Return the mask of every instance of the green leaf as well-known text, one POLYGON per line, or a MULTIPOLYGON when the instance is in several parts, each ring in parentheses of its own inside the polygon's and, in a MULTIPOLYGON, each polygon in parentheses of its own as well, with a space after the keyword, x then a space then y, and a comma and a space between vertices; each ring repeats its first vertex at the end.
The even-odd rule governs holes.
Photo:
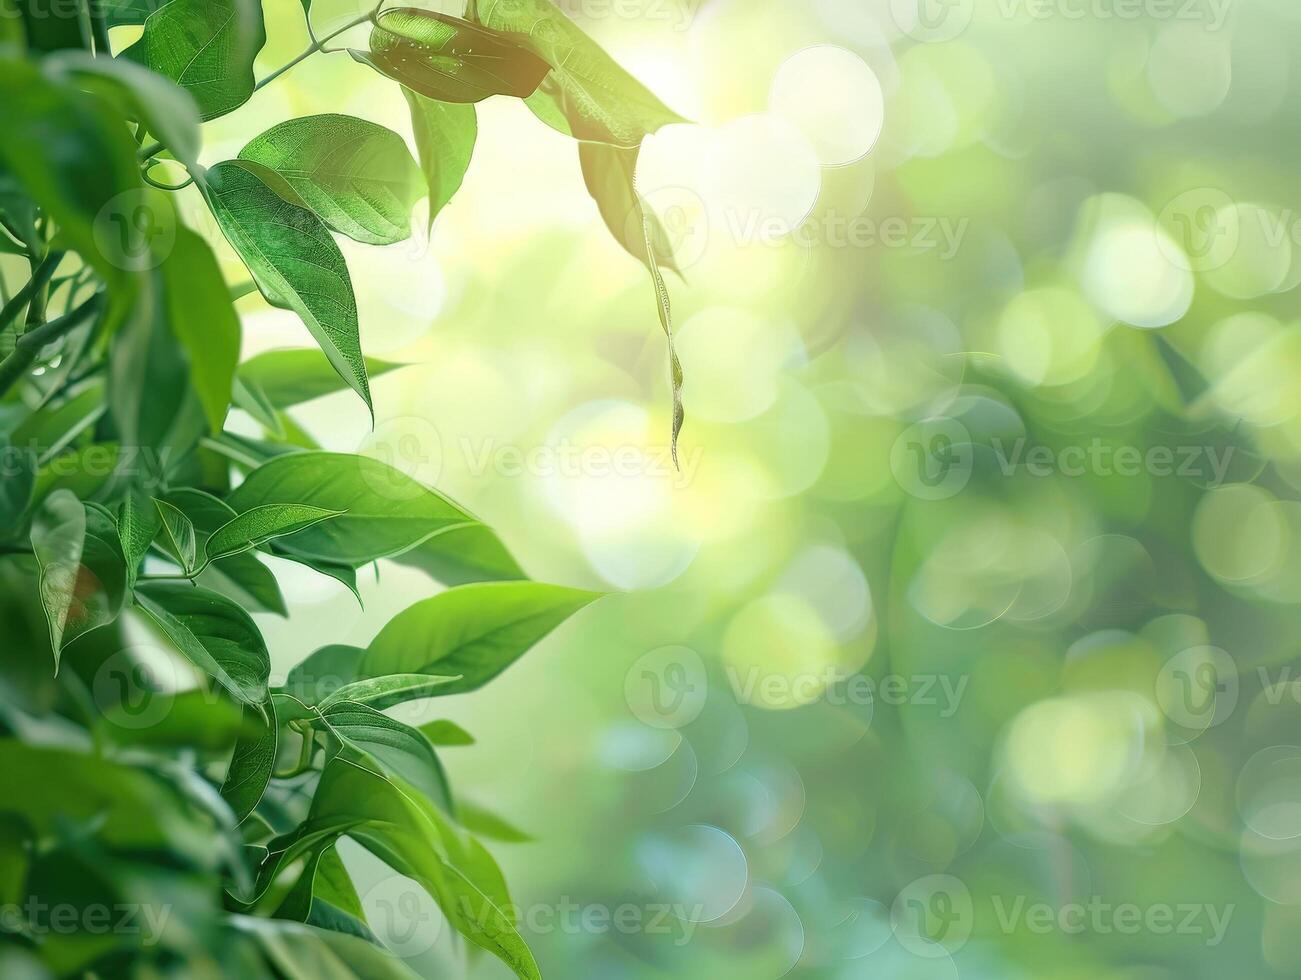
POLYGON ((670 437, 671 455, 675 467, 679 467, 678 448, 679 437, 684 421, 684 411, 682 395, 683 381, 683 370, 675 348, 670 298, 669 293, 658 263, 656 249, 653 242, 652 217, 649 213, 643 216, 644 249, 656 296, 657 310, 662 328, 666 336, 669 374, 672 402, 672 420, 670 437))
POLYGON ((522 980, 541 980, 536 963, 510 917, 502 909, 500 879, 484 874, 484 862, 476 860, 454 826, 432 804, 398 781, 341 756, 331 761, 322 775, 307 826, 345 828, 347 833, 399 873, 416 880, 439 905, 451 924, 467 939, 502 959, 522 980))
POLYGON ((262 730, 264 723, 259 715, 225 698, 215 698, 207 689, 192 689, 171 696, 165 714, 151 724, 142 728, 131 725, 113 725, 114 713, 131 707, 124 702, 103 709, 111 728, 111 739, 118 744, 174 749, 188 749, 205 753, 228 753, 239 740, 253 735, 262 730))
POLYGON ((477 583, 452 589, 415 604, 392 619, 373 640, 361 662, 361 677, 375 677, 399 673, 436 673, 444 676, 460 674, 463 679, 438 687, 437 694, 448 695, 475 690, 499 674, 574 613, 600 596, 596 593, 532 582, 477 583))
POLYGON ((355 888, 333 844, 328 843, 316 848, 307 859, 302 873, 274 913, 275 919, 288 919, 359 937, 378 945, 379 941, 365 923, 365 915, 355 888))
MULTIPOLYGON (((283 409, 343 390, 346 386, 318 349, 299 348, 269 351, 258 355, 239 366, 237 375, 247 383, 256 386, 274 408, 283 409)), ((366 357, 365 361, 368 377, 374 378, 406 366, 366 357)))
POLYGON ((84 43, 78 18, 67 7, 51 6, 47 0, 14 0, 4 12, 9 18, 14 16, 16 7, 20 9, 27 35, 27 43, 34 52, 47 52, 71 48, 81 48, 84 43))
POLYGON ((35 64, 5 59, 0 62, 0 88, 4 93, 4 139, 0 141, 0 162, 57 224, 61 234, 109 284, 122 284, 125 275, 112 246, 112 217, 120 194, 144 194, 134 147, 124 120, 99 99, 42 76, 35 64))
POLYGON ((446 812, 452 812, 452 802, 446 775, 430 743, 419 731, 364 704, 344 700, 321 706, 320 723, 346 746, 373 759, 384 769, 416 788, 446 812))
POLYGON ((18 527, 26 514, 32 499, 36 476, 36 459, 34 454, 27 446, 12 446, 4 436, 0 434, 0 538, 4 537, 5 533, 18 527))
POLYGON ((218 263, 207 242, 187 228, 178 226, 173 250, 161 267, 169 325, 187 355, 191 383, 201 403, 211 433, 221 433, 231 400, 232 384, 239 356, 241 337, 240 321, 229 295, 218 263))
MULTIPOLYGON (((114 338, 109 352, 108 401, 113 423, 123 445, 153 449, 149 459, 160 463, 174 453, 179 457, 189 450, 206 429, 202 407, 192 386, 190 363, 172 334, 162 267, 141 277, 147 288, 141 289, 125 323, 114 338)), ((142 475, 158 479, 165 475, 157 471, 142 475)))
POLYGON ((410 212, 421 195, 421 173, 401 137, 384 127, 349 115, 329 114, 291 119, 262 133, 243 148, 238 158, 258 163, 280 174, 303 201, 330 228, 360 242, 381 245, 397 243, 410 237, 410 212))
POLYGON ((420 726, 419 730, 436 746, 457 747, 475 744, 475 739, 467 732, 457 724, 449 720, 435 720, 420 726))
POLYGON ((317 879, 313 889, 314 897, 325 901, 351 916, 363 921, 365 917, 361 900, 349 875, 335 848, 331 847, 324 849, 318 868, 317 879))
POLYGON ((16 906, 26 893, 25 884, 31 861, 29 849, 32 843, 23 821, 14 815, 0 815, 0 902, 7 906, 16 906))
POLYGON ((409 701, 436 696, 442 686, 459 681, 460 677, 438 676, 423 674, 393 674, 380 677, 369 678, 348 683, 328 694, 318 705, 323 709, 340 702, 348 701, 381 710, 409 701))
POLYGON ((474 524, 475 520, 451 501, 383 463, 366 457, 318 452, 302 452, 273 459, 254 469, 226 502, 240 513, 269 504, 300 503, 342 513, 339 517, 308 529, 279 545, 288 554, 358 567, 377 559, 400 554, 449 529, 474 524))
POLYGON ((253 508, 239 515, 212 533, 206 543, 207 560, 211 561, 242 553, 276 538, 292 535, 322 522, 340 516, 341 512, 301 504, 271 504, 253 508))
POLYGON ((240 106, 252 96, 255 84, 253 63, 266 41, 261 5, 255 0, 170 0, 146 17, 142 38, 121 54, 178 83, 192 94, 204 121, 223 115, 240 106))
POLYGON ((12 431, 11 444, 23 446, 35 452, 39 463, 43 463, 70 445, 83 433, 96 424, 104 413, 104 382, 96 379, 73 390, 65 400, 45 406, 33 413, 12 431))
POLYGON ((159 517, 167 551, 175 558, 186 575, 194 574, 198 565, 198 553, 195 527, 188 517, 180 510, 168 502, 155 498, 153 502, 159 517))
POLYGON ((23 744, 15 739, 0 739, 0 813, 16 813, 43 839, 71 827, 95 825, 95 838, 108 846, 141 852, 170 850, 175 854, 203 864, 212 864, 213 850, 210 830, 194 820, 183 817, 175 791, 146 770, 94 754, 23 744))
POLYGON ((636 146, 649 134, 668 124, 686 122, 620 66, 549 0, 482 0, 477 5, 478 21, 495 30, 526 36, 526 42, 552 69, 534 96, 526 100, 532 110, 548 125, 581 140, 636 146))
POLYGON ((254 810, 269 784, 277 753, 278 735, 274 706, 269 697, 259 710, 245 708, 244 716, 246 729, 237 742, 220 793, 230 806, 238 822, 242 822, 254 810))
POLYGON ((579 146, 580 163, 586 185, 613 237, 633 256, 649 266, 646 241, 643 231, 643 219, 649 219, 651 226, 651 240, 658 264, 677 272, 672 245, 657 215, 646 206, 636 191, 635 176, 640 147, 623 147, 600 143, 582 142, 579 146))
POLYGON ((274 407, 264 393, 257 385, 236 375, 233 381, 232 401, 234 405, 247 413, 270 434, 278 439, 283 439, 286 433, 274 407))
POLYGON ((311 211, 286 200, 271 187, 284 179, 266 168, 248 161, 224 161, 208 171, 205 192, 210 206, 227 239, 243 259, 268 302, 298 314, 341 377, 363 398, 369 410, 371 403, 365 363, 361 353, 356 302, 346 263, 325 225, 311 211))
POLYGON ((344 645, 329 645, 314 652, 290 670, 281 691, 309 705, 317 705, 334 693, 357 679, 359 663, 365 651, 360 648, 344 645))
POLYGON ((9 57, 13 56, 20 57, 25 54, 27 41, 22 11, 18 7, 19 0, 0 0, 0 56, 9 57))
POLYGON ((39 590, 49 629, 56 670, 61 652, 68 644, 84 634, 114 621, 124 603, 127 571, 116 527, 111 517, 96 505, 86 506, 69 491, 61 490, 52 494, 37 513, 31 535, 32 546, 40 567, 39 590))
POLYGON ((459 799, 456 808, 457 817, 462 826, 473 833, 489 838, 507 843, 527 843, 533 840, 531 836, 496 814, 478 805, 459 799))
POLYGON ((450 586, 483 581, 521 580, 528 577, 495 533, 484 525, 474 525, 453 529, 432 538, 413 549, 394 558, 399 563, 422 570, 443 584, 450 586))
POLYGON ((277 557, 300 564, 341 584, 352 593, 360 606, 362 601, 357 584, 356 571, 352 565, 339 563, 286 551, 274 542, 269 546, 272 553, 277 557))
POLYGON ((428 226, 432 227, 436 217, 461 187, 471 160, 477 136, 477 115, 473 106, 434 101, 404 86, 402 90, 409 106, 414 136, 429 198, 428 226))
POLYGON ((473 22, 438 12, 412 8, 396 8, 381 14, 371 34, 369 52, 350 49, 352 57, 429 99, 452 103, 476 103, 496 93, 525 98, 536 91, 551 66, 523 45, 523 39, 512 38, 473 22))
MULTIPOLYGON (((287 608, 274 574, 252 554, 247 552, 211 562, 195 579, 197 584, 222 594, 249 608, 287 615, 287 608)), ((196 529, 198 554, 205 554, 208 536, 214 531, 236 517, 236 513, 218 499, 201 491, 186 488, 170 491, 164 498, 188 517, 196 529)))
POLYGON ((49 57, 42 62, 46 70, 108 99, 118 106, 122 113, 136 119, 193 173, 201 173, 198 163, 201 140, 199 131, 200 119, 199 109, 192 95, 165 77, 124 58, 95 57, 84 51, 65 51, 49 57))
POLYGON ((151 582, 138 584, 135 593, 137 606, 177 649, 242 703, 260 711, 268 696, 269 656, 263 639, 255 624, 244 610, 219 594, 188 585, 151 582))
POLYGON ((108 26, 134 26, 143 24, 149 15, 168 0, 99 0, 108 26))
POLYGON ((121 447, 115 443, 91 443, 56 454, 38 468, 32 496, 33 505, 38 504, 52 494, 60 490, 70 491, 83 500, 96 496, 115 473, 122 461, 121 447))
POLYGON ((139 568, 162 525, 162 517, 156 504, 140 492, 130 491, 122 500, 117 517, 118 531, 128 572, 128 586, 133 588, 139 568))
POLYGON ((229 921, 240 930, 254 937, 275 969, 274 975, 293 980, 417 980, 417 975, 393 954, 361 938, 290 921, 246 916, 230 916, 229 921))

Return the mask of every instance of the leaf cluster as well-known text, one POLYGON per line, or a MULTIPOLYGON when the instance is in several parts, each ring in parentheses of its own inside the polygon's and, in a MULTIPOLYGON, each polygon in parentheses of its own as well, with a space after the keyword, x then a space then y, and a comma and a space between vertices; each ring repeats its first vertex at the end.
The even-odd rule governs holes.
POLYGON ((6 650, 0 676, 0 905, 24 911, 0 924, 0 975, 406 977, 408 969, 379 945, 336 845, 346 836, 428 892, 460 935, 530 979, 540 972, 512 917, 508 887, 480 837, 522 838, 508 823, 455 795, 439 754, 474 740, 448 721, 413 726, 395 708, 480 689, 596 596, 530 580, 493 531, 457 502, 378 460, 323 451, 287 412, 312 398, 350 389, 372 410, 371 379, 399 367, 364 356, 353 284, 335 235, 378 246, 407 239, 413 205, 428 196, 431 223, 460 187, 476 144, 476 103, 492 96, 521 98, 542 121, 578 140, 584 176, 616 238, 651 269, 665 331, 671 328, 660 266, 673 267, 662 231, 638 198, 633 179, 641 140, 676 117, 546 0, 471 3, 463 17, 381 6, 313 43, 301 56, 259 81, 253 68, 267 37, 259 0, 106 0, 77 4, 77 17, 51 18, 45 3, 0 0, 0 250, 28 271, 21 285, 0 295, 0 621, 6 650), (267 644, 252 614, 288 615, 274 566, 288 560, 357 590, 358 572, 384 559, 434 572, 448 588, 396 615, 366 647, 328 646, 275 683, 267 644), (397 132, 339 113, 287 120, 250 140, 234 158, 202 165, 202 123, 233 112, 294 65, 368 24, 367 47, 345 50, 397 84, 410 109, 415 157, 397 132), (242 363, 236 299, 252 290, 301 318, 318 346, 266 353, 242 363), (78 919, 126 904, 173 914, 159 931, 57 928, 48 910, 72 909, 78 919), (180 219, 176 194, 198 194, 251 281, 228 284, 210 241, 180 219), (258 423, 258 438, 230 431, 232 408, 258 423), (116 28, 137 27, 135 43, 115 49, 116 28), (180 185, 159 177, 163 165, 185 171, 180 185))

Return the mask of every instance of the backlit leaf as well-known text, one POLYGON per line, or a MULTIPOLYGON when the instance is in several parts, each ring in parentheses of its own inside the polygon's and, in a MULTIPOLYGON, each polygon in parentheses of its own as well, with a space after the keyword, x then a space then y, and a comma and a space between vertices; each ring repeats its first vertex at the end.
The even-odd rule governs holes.
MULTIPOLYGON (((287 615, 287 608, 275 576, 254 554, 246 552, 213 561, 197 576, 196 583, 226 596, 249 608, 287 615)), ((167 493, 166 500, 187 516, 195 526, 198 553, 205 554, 208 535, 236 517, 236 513, 218 499, 204 492, 187 488, 180 488, 167 493)))
POLYGON ((257 0, 169 0, 146 17, 142 38, 121 54, 178 83, 192 94, 204 121, 223 115, 247 102, 254 90, 253 62, 266 41, 261 5, 257 0))
POLYGON ((294 534, 322 522, 340 516, 340 512, 299 504, 272 504, 249 509, 212 533, 205 544, 207 560, 211 561, 241 553, 276 538, 294 534))
POLYGON ((254 469, 226 501, 239 513, 270 504, 303 504, 342 513, 338 518, 316 525, 278 544, 289 554, 350 565, 354 568, 380 558, 400 554, 449 529, 476 523, 473 518, 451 501, 384 463, 366 457, 319 452, 302 452, 275 458, 254 469))
POLYGON ((423 674, 392 674, 351 682, 332 692, 318 703, 322 709, 339 702, 347 701, 364 705, 379 710, 410 701, 429 697, 440 693, 438 689, 461 678, 423 674))
POLYGON ((475 103, 497 93, 522 98, 534 94, 550 66, 517 39, 451 15, 413 8, 396 8, 382 13, 371 34, 369 51, 350 50, 353 57, 427 98, 450 103, 475 103))
MULTIPOLYGON (((283 409, 343 390, 346 386, 319 351, 311 348, 270 350, 257 355, 239 366, 237 373, 245 382, 256 386, 274 408, 283 409)), ((368 376, 372 379, 405 366, 372 358, 365 359, 368 376)))
POLYGON ((477 136, 477 115, 473 106, 435 101, 403 86, 403 93, 410 109, 413 131, 429 198, 429 226, 461 187, 472 156, 477 136))
POLYGON ((212 168, 207 174, 206 195, 223 233, 243 259, 268 302, 297 312, 341 377, 371 406, 366 367, 361 353, 356 302, 346 262, 323 222, 307 208, 289 202, 272 188, 283 179, 263 166, 247 161, 226 161, 212 168))
POLYGON ((368 678, 398 673, 431 673, 444 676, 462 675, 461 679, 439 687, 435 693, 445 695, 475 690, 499 674, 570 616, 600 596, 596 593, 533 582, 476 583, 451 589, 413 605, 390 621, 373 640, 361 662, 361 675, 368 678))
POLYGON ((648 265, 646 238, 643 232, 643 219, 648 218, 651 224, 651 240, 659 265, 677 272, 672 244, 659 219, 642 200, 636 190, 635 175, 640 148, 582 141, 579 145, 580 163, 586 185, 613 237, 634 257, 648 265))
POLYGON ((360 242, 383 245, 402 241, 410 236, 410 212, 422 193, 420 171, 401 137, 383 126, 339 113, 290 119, 262 133, 243 148, 239 158, 261 164, 282 175, 302 200, 330 228, 360 242))
POLYGON ((686 122, 624 69, 549 0, 479 0, 476 13, 481 24, 496 30, 524 36, 529 47, 551 66, 551 71, 527 104, 545 123, 577 139, 637 147, 647 135, 668 124, 686 122))
POLYGON ((155 499, 154 504, 160 520, 166 550, 176 559, 185 573, 189 574, 197 569, 198 561, 198 552, 195 527, 189 518, 177 508, 166 501, 155 499))
POLYGON ((127 571, 116 526, 111 517, 97 506, 84 504, 69 491, 59 490, 52 494, 37 513, 31 536, 32 546, 40 567, 39 591, 47 620, 57 668, 59 656, 64 647, 80 636, 115 620, 124 602, 127 571))

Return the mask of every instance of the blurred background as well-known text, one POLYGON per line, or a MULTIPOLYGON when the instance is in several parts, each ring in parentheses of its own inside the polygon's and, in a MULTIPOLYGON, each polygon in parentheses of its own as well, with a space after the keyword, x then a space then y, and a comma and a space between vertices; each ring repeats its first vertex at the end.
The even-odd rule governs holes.
MULTIPOLYGON (((370 453, 451 494, 496 527, 534 578, 611 591, 482 693, 423 704, 414 719, 451 718, 478 740, 443 753, 455 787, 532 838, 495 845, 545 975, 566 978, 1212 978, 1301 974, 1301 676, 1294 676, 1301 580, 1301 329, 1293 318, 1301 268, 1297 173, 1301 5, 1282 0, 566 0, 560 6, 693 125, 667 127, 646 143, 638 183, 673 239, 685 280, 670 282, 686 385, 680 471, 669 461, 670 398, 665 345, 647 272, 611 239, 584 187, 574 145, 507 99, 484 103, 470 176, 429 236, 386 249, 341 242, 357 285, 366 353, 413 365, 376 381, 374 432, 346 393, 305 406, 295 418, 328 448, 370 453)), ((326 642, 366 643, 389 616, 440 587, 420 573, 386 565, 363 582, 364 609, 341 587, 280 562, 293 618, 260 618, 280 673, 326 642)), ((263 127, 295 115, 345 111, 410 132, 397 89, 342 54, 308 60, 238 113, 207 126, 205 163, 228 158, 263 127)), ((461 954, 432 902, 353 848, 372 925, 422 976, 462 976, 461 954)), ((297 319, 244 298, 246 353, 311 343, 297 319)), ((300 3, 268 4, 267 71, 305 47, 300 3)), ((356 2, 316 0, 318 35, 358 14, 356 2)), ((479 959, 470 976, 505 977, 500 963, 479 959)))

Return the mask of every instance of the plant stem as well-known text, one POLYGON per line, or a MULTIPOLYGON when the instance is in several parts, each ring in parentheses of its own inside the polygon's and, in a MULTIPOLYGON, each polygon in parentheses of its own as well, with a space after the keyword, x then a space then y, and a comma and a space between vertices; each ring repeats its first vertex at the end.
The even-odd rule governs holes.
POLYGON ((92 26, 91 15, 89 0, 80 0, 77 6, 78 25, 83 47, 86 51, 94 53, 94 34, 92 26))
POLYGON ((294 67, 314 54, 320 52, 328 42, 357 26, 373 19, 379 10, 379 4, 374 9, 359 17, 354 19, 327 35, 314 41, 304 52, 255 84, 254 88, 255 92, 263 88, 294 67))
POLYGON ((98 311, 103 302, 104 293, 97 293, 89 299, 71 311, 54 320, 34 328, 18 338, 13 352, 0 363, 0 398, 27 372, 44 347, 73 330, 89 316, 98 311))
MULTIPOLYGON (((381 3, 367 13, 350 21, 330 34, 315 41, 302 53, 255 84, 253 91, 257 92, 303 61, 324 49, 325 44, 353 28, 373 19, 380 9, 381 3)), ((138 155, 141 161, 150 159, 167 148, 160 142, 155 142, 140 149, 138 155)))
POLYGON ((112 55, 109 39, 107 22, 105 18, 104 4, 100 2, 91 2, 92 29, 95 42, 95 55, 105 57, 111 57, 112 55))
POLYGON ((34 271, 31 278, 0 311, 0 330, 2 330, 17 318, 25 307, 36 297, 38 292, 48 283, 66 253, 62 251, 55 251, 49 253, 34 271))
POLYGON ((67 334, 90 315, 98 311, 104 300, 104 293, 98 292, 72 310, 53 320, 36 327, 19 337, 16 342, 17 349, 30 348, 39 351, 43 347, 67 334))
POLYGON ((179 191, 189 186, 194 183, 194 177, 190 176, 183 182, 177 185, 167 184, 152 178, 146 170, 140 174, 144 182, 155 188, 168 191, 179 191))
POLYGON ((299 756, 293 768, 285 772, 273 773, 278 778, 292 778, 310 769, 315 749, 315 734, 310 725, 297 720, 289 723, 288 727, 299 735, 301 739, 299 756))

